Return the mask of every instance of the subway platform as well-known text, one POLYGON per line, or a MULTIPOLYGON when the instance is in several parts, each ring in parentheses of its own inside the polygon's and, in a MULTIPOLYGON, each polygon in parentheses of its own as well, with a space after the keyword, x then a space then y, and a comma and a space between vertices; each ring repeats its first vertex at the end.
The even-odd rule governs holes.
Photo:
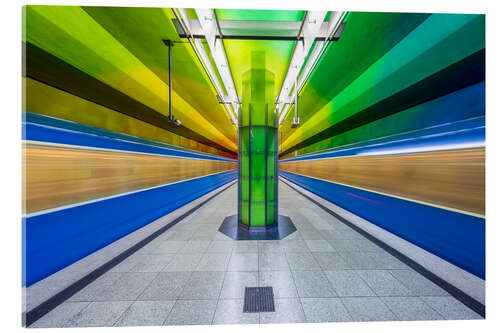
POLYGON ((483 317, 466 305, 442 277, 428 279, 409 257, 391 246, 394 242, 384 242, 383 235, 365 231, 354 224, 352 214, 345 215, 342 208, 329 204, 339 215, 332 215, 314 195, 281 178, 279 185, 279 213, 290 217, 298 231, 281 240, 234 241, 218 230, 224 218, 237 212, 237 184, 233 182, 214 191, 119 240, 68 267, 25 289, 28 327, 74 327, 107 326, 248 324, 326 322, 482 319, 483 317), (243 313, 245 287, 273 287, 275 312, 243 313))

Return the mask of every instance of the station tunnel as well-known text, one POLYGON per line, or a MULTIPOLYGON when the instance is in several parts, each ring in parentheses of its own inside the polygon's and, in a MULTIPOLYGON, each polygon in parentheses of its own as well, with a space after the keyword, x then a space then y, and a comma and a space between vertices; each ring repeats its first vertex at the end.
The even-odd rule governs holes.
POLYGON ((129 7, 29 6, 23 7, 23 282, 23 320, 27 327, 115 326, 410 320, 478 319, 485 318, 485 15, 327 11, 201 9, 129 7))

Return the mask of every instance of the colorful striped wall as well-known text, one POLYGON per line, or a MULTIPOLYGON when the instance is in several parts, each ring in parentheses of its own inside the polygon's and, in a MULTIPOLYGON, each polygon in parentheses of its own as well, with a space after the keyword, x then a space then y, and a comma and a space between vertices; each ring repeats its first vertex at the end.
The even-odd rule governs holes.
POLYGON ((294 109, 290 110, 280 130, 280 156, 285 157, 329 149, 352 143, 454 121, 484 114, 485 45, 485 16, 466 14, 384 13, 350 12, 341 39, 329 46, 300 94, 299 107, 300 127, 291 128, 294 109))
POLYGON ((23 220, 23 285, 29 286, 130 233, 237 178, 237 160, 206 154, 157 142, 45 116, 27 113, 23 125, 23 163, 24 167, 23 220))
POLYGON ((70 148, 41 144, 28 143, 24 145, 23 150, 26 174, 24 187, 25 189, 25 213, 31 213, 42 210, 118 194, 181 181, 236 169, 236 162, 211 160, 141 154, 130 152, 122 152, 90 149, 86 148, 70 148))
POLYGON ((354 187, 419 201, 481 215, 485 214, 485 148, 459 150, 383 156, 349 156, 345 157, 280 163, 280 170, 354 187))
POLYGON ((481 278, 485 277, 485 116, 433 126, 423 129, 346 145, 316 153, 281 160, 279 165, 281 176, 327 200, 481 278))

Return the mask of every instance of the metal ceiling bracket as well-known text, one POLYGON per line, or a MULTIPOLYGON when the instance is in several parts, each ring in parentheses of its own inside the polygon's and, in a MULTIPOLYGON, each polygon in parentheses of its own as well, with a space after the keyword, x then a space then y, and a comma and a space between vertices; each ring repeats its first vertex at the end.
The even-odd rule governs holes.
POLYGON ((173 11, 182 29, 189 40, 202 65, 207 73, 214 88, 219 96, 225 96, 224 91, 216 73, 217 70, 230 97, 232 104, 223 103, 223 105, 230 118, 232 125, 237 123, 235 114, 238 104, 237 95, 234 99, 235 92, 234 85, 227 61, 225 57, 225 52, 221 46, 222 42, 216 40, 214 36, 217 34, 217 27, 213 20, 215 13, 210 9, 196 10, 198 17, 204 17, 209 18, 194 21, 189 19, 186 8, 176 8, 173 11), (207 53, 200 39, 195 38, 191 28, 200 29, 204 32, 203 36, 207 41, 212 57, 215 61, 217 67, 214 69, 207 53), (224 57, 225 63, 221 63, 221 55, 224 57), (227 66, 220 66, 222 64, 227 66), (233 109, 228 106, 231 105, 233 109))
MULTIPOLYGON (((325 18, 321 19, 322 23, 320 27, 307 25, 304 26, 304 43, 307 50, 304 57, 308 54, 314 41, 316 42, 306 62, 301 64, 302 71, 300 72, 300 76, 291 96, 287 96, 281 97, 280 113, 279 124, 282 124, 290 109, 291 105, 288 100, 299 94, 313 71, 319 60, 324 53, 328 44, 339 39, 345 25, 342 21, 343 21, 348 12, 340 12, 336 11, 331 13, 330 20, 327 22, 322 22, 325 18)), ((290 86, 290 82, 285 81, 284 86, 286 82, 290 86)))

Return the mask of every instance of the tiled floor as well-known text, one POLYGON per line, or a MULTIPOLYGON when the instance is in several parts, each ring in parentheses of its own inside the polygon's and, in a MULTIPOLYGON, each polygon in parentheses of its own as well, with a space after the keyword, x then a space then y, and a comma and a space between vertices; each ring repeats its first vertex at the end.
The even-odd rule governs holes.
POLYGON ((233 186, 76 294, 67 301, 34 323, 32 327, 217 324, 230 324, 405 320, 477 319, 482 318, 434 284, 365 238, 280 182, 280 214, 290 216, 298 231, 280 241, 234 241, 219 232, 218 228, 225 217, 236 213, 237 187, 233 186), (276 311, 271 313, 242 313, 245 286, 273 286, 276 311))

